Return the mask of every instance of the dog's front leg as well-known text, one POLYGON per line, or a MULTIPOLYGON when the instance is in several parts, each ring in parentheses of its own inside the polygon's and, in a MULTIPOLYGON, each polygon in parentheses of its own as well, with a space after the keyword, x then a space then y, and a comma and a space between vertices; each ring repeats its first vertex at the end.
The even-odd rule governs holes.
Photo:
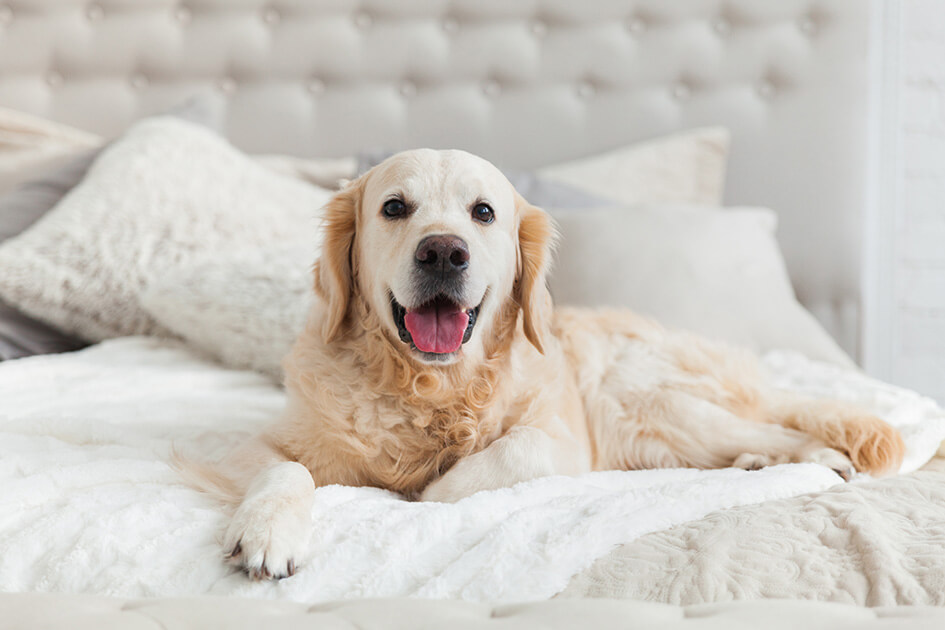
POLYGON ((509 487, 519 482, 566 472, 558 465, 561 455, 559 451, 560 445, 544 430, 530 426, 519 426, 513 428, 482 451, 461 459, 441 477, 430 484, 419 497, 423 501, 453 502, 482 490, 488 490, 509 487))
POLYGON ((224 549, 229 559, 237 564, 253 579, 279 579, 293 575, 308 542, 311 528, 311 513, 314 494, 314 482, 310 471, 298 462, 283 460, 268 466, 253 478, 224 536, 224 549))

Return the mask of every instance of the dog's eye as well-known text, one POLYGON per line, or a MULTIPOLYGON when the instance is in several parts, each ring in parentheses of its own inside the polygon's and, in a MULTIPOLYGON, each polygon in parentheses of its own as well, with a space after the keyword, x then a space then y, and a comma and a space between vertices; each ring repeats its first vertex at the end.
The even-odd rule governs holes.
POLYGON ((401 199, 391 199, 384 203, 382 210, 382 214, 387 218, 391 219, 404 217, 407 213, 407 206, 401 199))
POLYGON ((487 204, 483 203, 477 203, 472 210, 472 217, 476 220, 482 223, 488 224, 493 222, 495 218, 494 210, 487 204))

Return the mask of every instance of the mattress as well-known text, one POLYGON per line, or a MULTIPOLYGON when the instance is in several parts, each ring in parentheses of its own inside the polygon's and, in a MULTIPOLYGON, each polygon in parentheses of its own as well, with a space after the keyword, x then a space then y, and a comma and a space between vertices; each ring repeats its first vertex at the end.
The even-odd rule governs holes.
MULTIPOLYGON (((228 518, 222 506, 186 485, 170 464, 172 449, 213 460, 280 413, 285 394, 261 374, 223 368, 177 341, 133 337, 111 340, 75 353, 32 357, 0 364, 0 540, 0 590, 8 592, 52 592, 123 597, 178 597, 203 594, 315 603, 341 599, 406 596, 494 603, 545 600, 557 594, 626 596, 671 604, 776 597, 831 599, 875 605, 940 603, 945 550, 940 473, 924 473, 877 481, 861 477, 846 485, 830 469, 812 464, 776 466, 759 471, 688 469, 593 473, 577 477, 551 477, 474 495, 455 504, 415 503, 379 489, 333 486, 317 489, 309 549, 296 576, 277 582, 253 582, 223 562, 219 538, 228 518), (605 587, 598 577, 602 571, 618 574, 605 587)), ((909 450, 903 472, 913 471, 931 458, 945 434, 945 414, 931 401, 842 368, 811 362, 798 355, 774 353, 764 359, 776 382, 789 389, 859 401, 900 427, 909 450)))

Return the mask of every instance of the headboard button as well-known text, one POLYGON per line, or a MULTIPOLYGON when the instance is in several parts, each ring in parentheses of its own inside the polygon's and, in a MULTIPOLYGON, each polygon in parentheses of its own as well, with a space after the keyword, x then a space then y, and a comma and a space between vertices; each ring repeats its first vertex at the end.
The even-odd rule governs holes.
POLYGON ((104 17, 104 10, 102 6, 97 4, 91 4, 86 11, 86 16, 88 20, 92 22, 96 22, 100 20, 104 17))
POLYGON ((680 82, 673 86, 671 91, 673 98, 679 101, 687 101, 691 96, 692 91, 689 85, 683 82, 680 82))
POLYGON ((320 95, 324 93, 326 88, 325 82, 320 79, 316 78, 310 78, 306 84, 306 88, 309 93, 315 95, 320 95))
POLYGON ((802 17, 798 21, 798 28, 806 35, 811 36, 817 33, 817 21, 811 16, 807 15, 802 17))
POLYGON ((373 25, 373 20, 372 16, 368 13, 364 12, 359 12, 354 15, 353 20, 356 27, 360 29, 365 30, 369 28, 373 25))
POLYGON ((220 79, 217 83, 217 87, 222 93, 227 94, 231 94, 236 91, 237 84, 235 80, 231 77, 225 77, 220 79))
POLYGON ((534 36, 539 37, 543 37, 547 32, 547 25, 544 21, 540 20, 534 20, 531 25, 531 31, 534 36))
POLYGON ((443 30, 448 33, 454 33, 458 31, 459 27, 459 23, 457 19, 453 17, 447 17, 443 19, 441 26, 443 30))
POLYGON ((280 13, 275 9, 270 7, 264 10, 261 15, 263 22, 269 26, 273 26, 279 23, 281 19, 280 13))
POLYGON ((730 34, 732 29, 732 25, 728 20, 723 17, 720 17, 713 20, 712 25, 713 30, 720 36, 726 36, 730 34))
POLYGON ((192 19, 192 13, 190 9, 184 5, 180 5, 175 9, 174 14, 174 18, 181 24, 189 24, 192 19))
POLYGON ((46 75, 45 79, 48 86, 52 88, 57 88, 62 85, 64 80, 62 75, 55 71, 51 71, 46 75))
POLYGON ((630 17, 626 22, 626 27, 629 32, 634 35, 638 35, 643 33, 647 27, 645 22, 642 18, 638 17, 630 17))
POLYGON ((496 97, 500 94, 501 90, 501 86, 498 81, 494 80, 489 80, 484 83, 482 87, 483 93, 488 97, 492 98, 496 97))
POLYGON ((757 87, 757 91, 758 95, 764 99, 768 99, 772 98, 775 94, 777 90, 775 84, 770 80, 764 80, 759 83, 757 87))
POLYGON ((596 92, 594 85, 589 81, 585 81, 578 84, 577 89, 577 93, 579 97, 586 99, 592 97, 596 92))
POLYGON ((400 86, 399 91, 403 97, 408 98, 415 96, 417 93, 417 88, 416 84, 411 81, 403 81, 400 86))
POLYGON ((0 25, 6 25, 13 21, 14 14, 13 9, 7 5, 0 5, 0 25))
POLYGON ((136 74, 131 77, 130 82, 131 86, 136 90, 142 90, 148 87, 149 83, 148 79, 145 75, 141 74, 136 74))

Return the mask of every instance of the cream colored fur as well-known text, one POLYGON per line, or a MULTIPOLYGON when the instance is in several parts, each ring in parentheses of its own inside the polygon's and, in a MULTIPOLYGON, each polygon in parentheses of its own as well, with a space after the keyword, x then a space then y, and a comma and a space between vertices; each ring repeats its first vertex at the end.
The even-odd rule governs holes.
POLYGON ((876 474, 896 471, 905 449, 898 433, 883 422, 846 405, 793 398, 767 387, 750 354, 665 328, 628 311, 553 310, 545 282, 552 255, 555 231, 547 215, 521 198, 493 165, 464 152, 421 150, 397 154, 345 188, 327 205, 323 254, 315 269, 316 301, 306 327, 284 363, 288 401, 286 412, 261 436, 216 468, 192 469, 197 482, 239 505, 225 536, 226 553, 255 579, 291 575, 308 527, 314 487, 328 484, 373 485, 425 500, 455 501, 483 489, 500 488, 540 476, 597 470, 666 467, 758 467, 785 462, 821 462, 847 478, 856 469, 876 474), (460 235, 470 246, 470 265, 465 276, 470 307, 481 301, 480 317, 468 342, 452 355, 433 361, 399 339, 389 296, 408 304, 413 289, 409 273, 418 241, 428 234, 460 235), (383 204, 394 193, 410 201, 411 216, 393 222, 380 214, 383 204), (469 208, 484 199, 495 209, 495 222, 486 226, 472 221, 469 208))

